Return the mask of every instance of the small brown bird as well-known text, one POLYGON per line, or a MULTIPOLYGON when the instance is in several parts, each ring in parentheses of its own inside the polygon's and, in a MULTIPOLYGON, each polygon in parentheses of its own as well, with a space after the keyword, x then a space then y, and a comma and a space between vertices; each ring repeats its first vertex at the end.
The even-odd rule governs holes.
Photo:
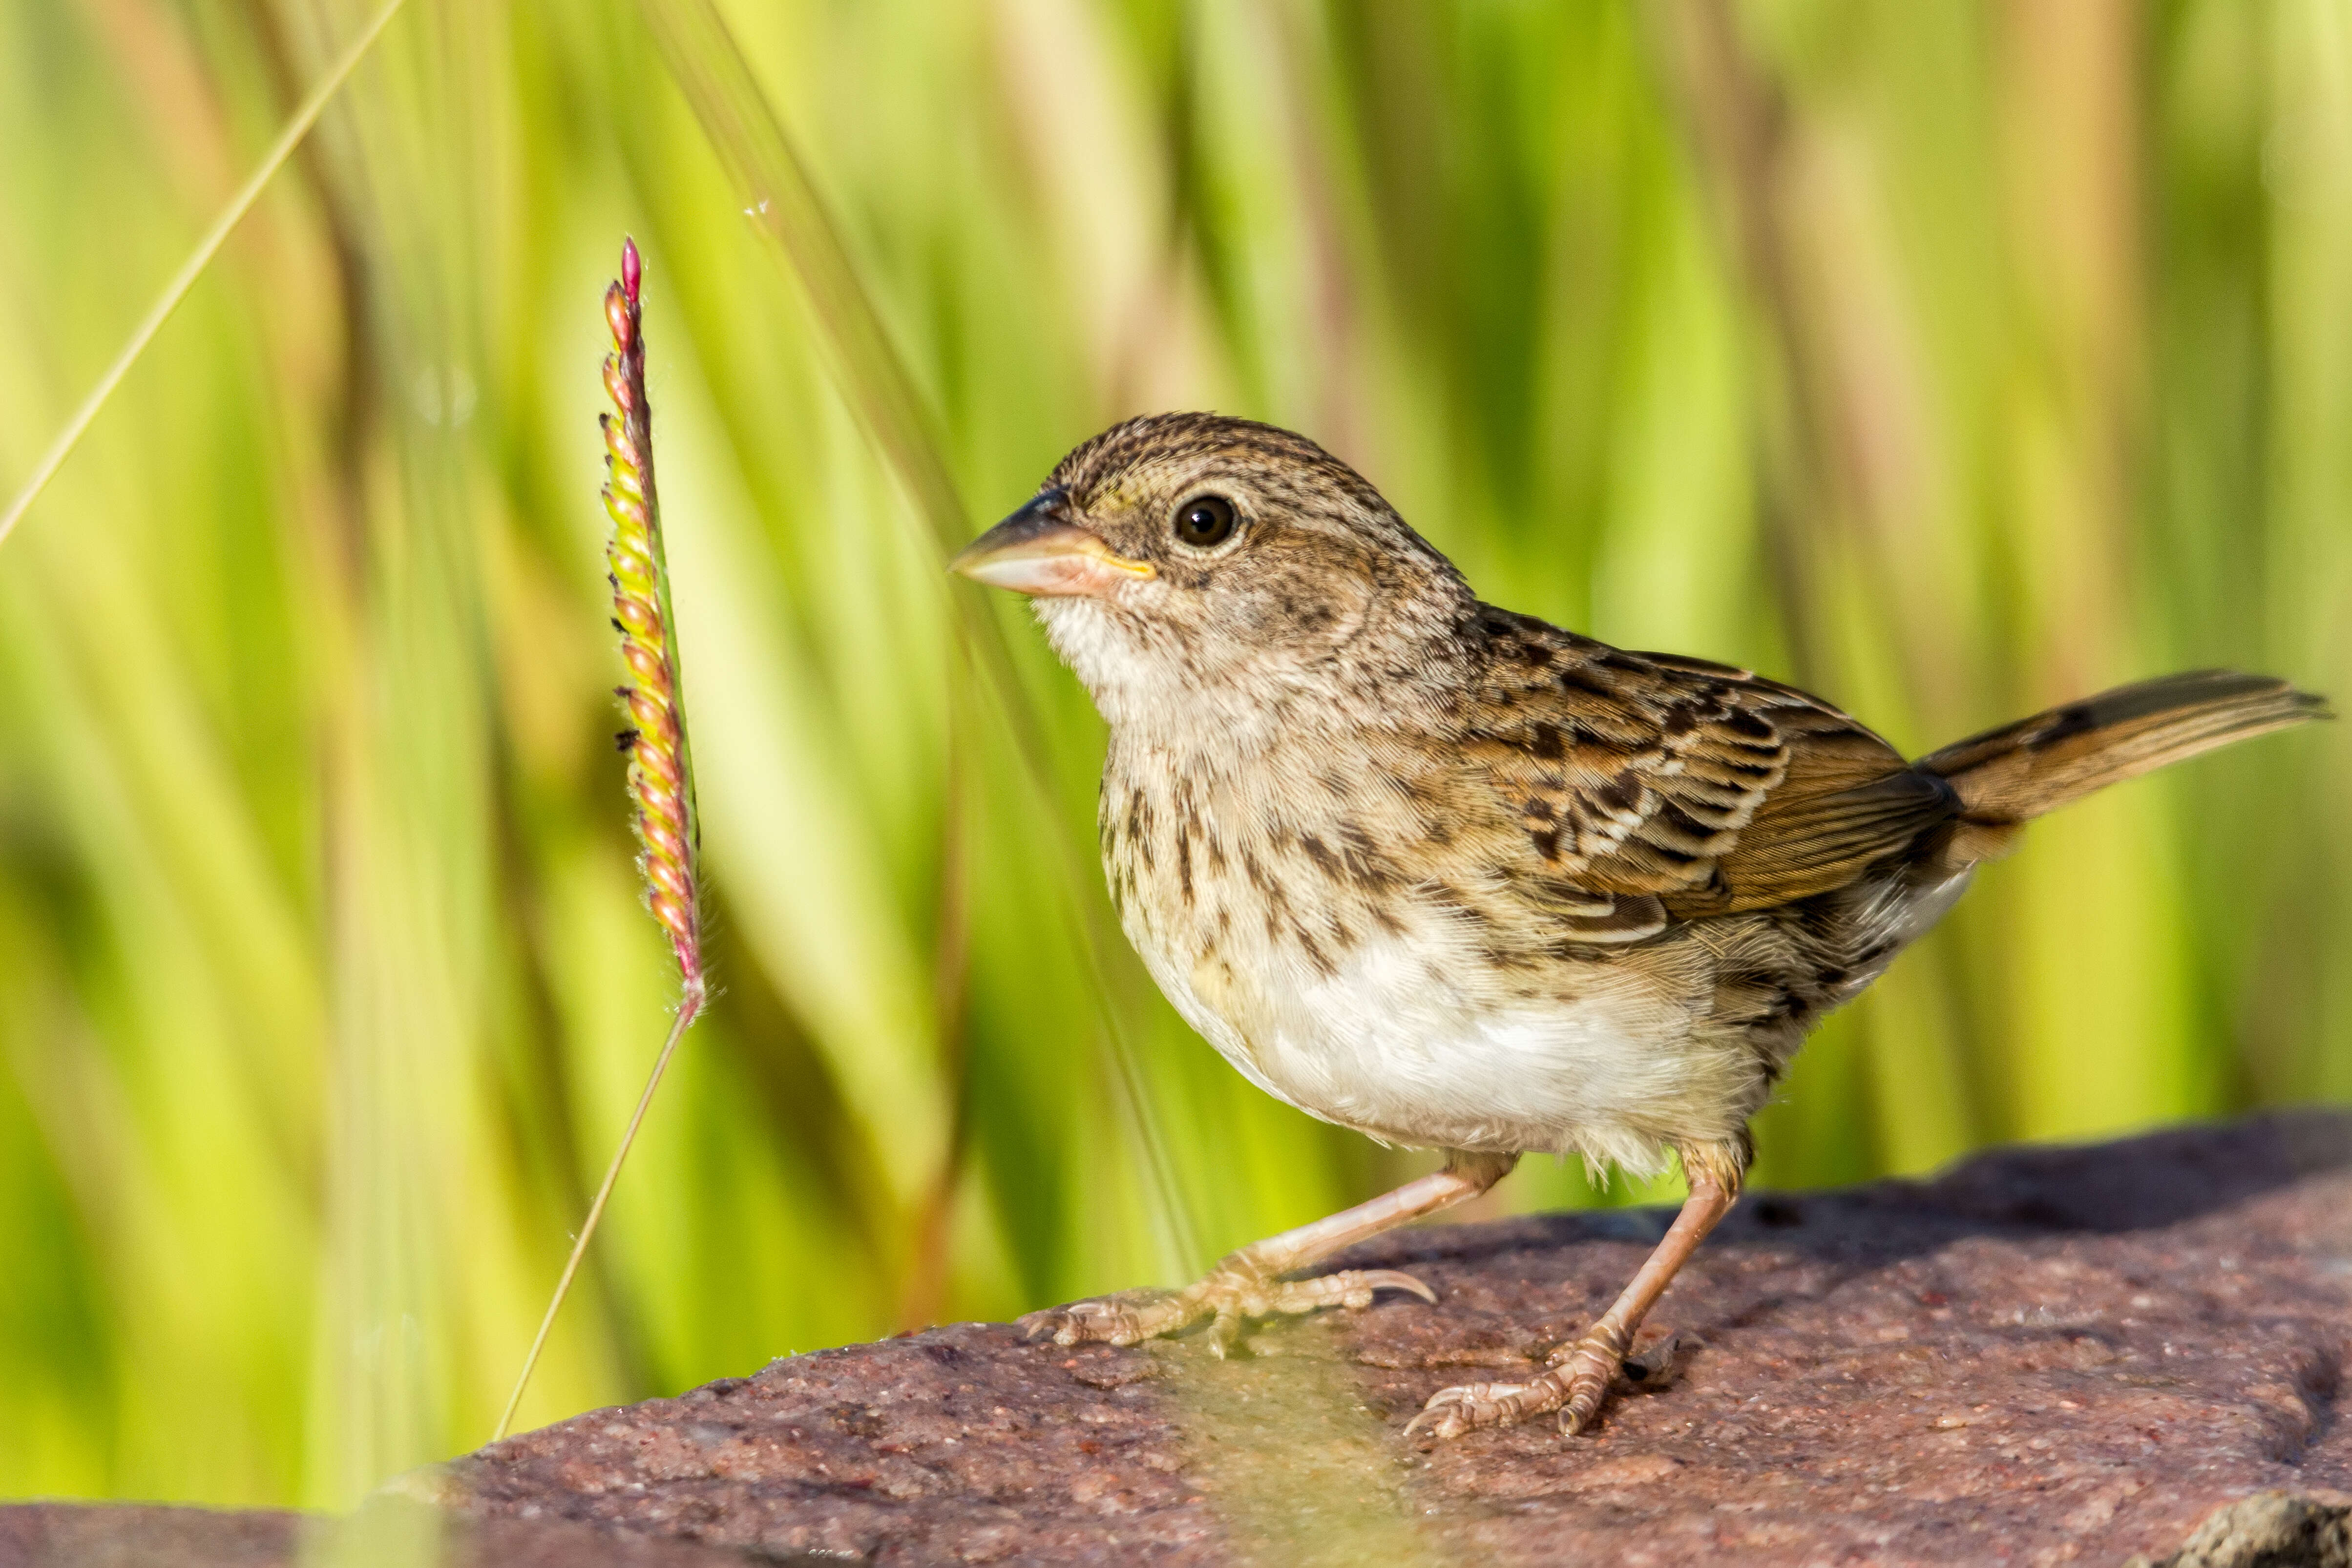
POLYGON ((1442 1437, 1556 1409, 1568 1433, 1591 1422, 1646 1312, 1738 1194, 1752 1149, 1748 1124, 1811 1026, 1865 987, 1958 898, 1978 862, 2007 851, 2027 821, 2108 784, 2236 739, 2324 716, 2322 701, 2270 678, 2208 670, 2119 687, 1912 760, 1822 699, 1729 665, 1625 651, 1490 605, 1354 471, 1298 434, 1227 417, 1176 413, 1126 422, 1072 451, 1030 503, 972 544, 953 565, 971 579, 1024 592, 1110 727, 1098 818, 1103 861, 1125 931, 1173 1006, 1254 1083, 1300 1110, 1391 1143, 1446 1149, 1445 1167, 1363 1205, 1234 1251, 1191 1288, 1086 1301, 1024 1319, 1034 1337, 1131 1343, 1208 1320, 1220 1354, 1249 1317, 1368 1302, 1383 1287, 1436 1298, 1411 1275, 1379 1270, 1290 1278, 1350 1244, 1485 1191, 1533 1150, 1653 1174, 1675 1152, 1690 1193, 1666 1236, 1608 1312, 1532 1381, 1445 1388, 1417 1418, 1442 1437))

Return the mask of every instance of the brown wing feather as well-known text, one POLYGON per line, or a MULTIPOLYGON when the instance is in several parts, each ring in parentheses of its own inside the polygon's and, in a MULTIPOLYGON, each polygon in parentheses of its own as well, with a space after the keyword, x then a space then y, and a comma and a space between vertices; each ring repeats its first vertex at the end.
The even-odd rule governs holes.
POLYGON ((1529 620, 1496 614, 1486 622, 1491 654, 1467 750, 1526 831, 1530 856, 1523 883, 1577 936, 1591 941, 1636 941, 1677 918, 1771 905, 1838 887, 1957 812, 1957 796, 1943 779, 1914 771, 1886 742, 1817 697, 1729 666, 1668 655, 1627 653, 1529 620))

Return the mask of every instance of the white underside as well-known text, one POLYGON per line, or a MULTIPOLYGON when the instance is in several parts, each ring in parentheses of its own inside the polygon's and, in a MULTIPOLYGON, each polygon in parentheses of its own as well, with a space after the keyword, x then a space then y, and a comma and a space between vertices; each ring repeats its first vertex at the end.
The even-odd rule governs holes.
POLYGON ((1278 974, 1222 988, 1209 966, 1190 973, 1152 943, 1137 942, 1156 980, 1180 1013, 1256 1086, 1308 1113, 1395 1143, 1475 1150, 1578 1152, 1647 1170, 1661 1159, 1655 1140, 1634 1130, 1660 1105, 1676 1099, 1695 1061, 1689 1012, 1640 988, 1641 976, 1597 967, 1580 998, 1529 1004, 1470 994, 1438 978, 1440 972, 1477 972, 1476 964, 1436 964, 1422 943, 1388 936, 1363 941, 1328 977, 1301 962, 1277 963, 1278 974))
MULTIPOLYGON (((1665 1130, 1683 1135, 1733 1136, 1763 1090, 1758 1043, 1705 1026, 1709 983, 1679 993, 1652 967, 1607 959, 1559 967, 1557 995, 1531 1000, 1465 989, 1442 977, 1489 974, 1455 928, 1426 919, 1402 934, 1361 939, 1327 976, 1295 953, 1255 943, 1214 964, 1181 959, 1150 933, 1130 925, 1129 935, 1174 1008, 1253 1083, 1299 1110, 1392 1143, 1473 1150, 1569 1152, 1644 1174, 1662 1167, 1665 1130), (1711 1114, 1733 1118, 1720 1129, 1694 1125, 1711 1114)), ((1853 928, 1856 947, 1887 946, 1883 956, 1856 969, 1839 1000, 1857 994, 1955 902, 1970 878, 1966 872, 1932 884, 1895 883, 1861 891, 1853 928)))

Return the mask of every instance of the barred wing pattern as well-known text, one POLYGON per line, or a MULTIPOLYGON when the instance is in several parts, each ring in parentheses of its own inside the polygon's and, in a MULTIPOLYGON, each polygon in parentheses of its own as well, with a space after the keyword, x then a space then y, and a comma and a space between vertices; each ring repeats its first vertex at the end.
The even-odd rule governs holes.
POLYGON ((1527 834, 1521 885, 1581 940, 1624 944, 1657 934, 1671 921, 1778 904, 1843 885, 1869 863, 1908 850, 1922 832, 1958 814, 1958 796, 1941 778, 1915 769, 1885 741, 1820 698, 1734 667, 1677 656, 1624 652, 1531 619, 1489 609, 1479 615, 1489 654, 1474 711, 1481 723, 1465 750, 1527 834))

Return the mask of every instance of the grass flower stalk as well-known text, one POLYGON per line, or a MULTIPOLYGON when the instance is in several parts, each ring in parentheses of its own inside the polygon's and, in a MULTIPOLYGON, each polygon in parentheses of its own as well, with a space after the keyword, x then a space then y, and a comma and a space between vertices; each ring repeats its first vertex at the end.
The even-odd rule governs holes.
POLYGON ((629 758, 627 779, 647 906, 667 938, 680 975, 681 995, 670 1030, 587 1213, 492 1439, 505 1436, 648 1109, 678 1044, 709 999, 698 897, 698 827, 653 464, 642 323, 642 260, 633 240, 625 241, 621 279, 608 286, 603 303, 614 346, 602 375, 614 410, 601 415, 609 476, 602 496, 612 527, 606 551, 615 626, 631 682, 615 689, 631 722, 616 738, 629 758))

